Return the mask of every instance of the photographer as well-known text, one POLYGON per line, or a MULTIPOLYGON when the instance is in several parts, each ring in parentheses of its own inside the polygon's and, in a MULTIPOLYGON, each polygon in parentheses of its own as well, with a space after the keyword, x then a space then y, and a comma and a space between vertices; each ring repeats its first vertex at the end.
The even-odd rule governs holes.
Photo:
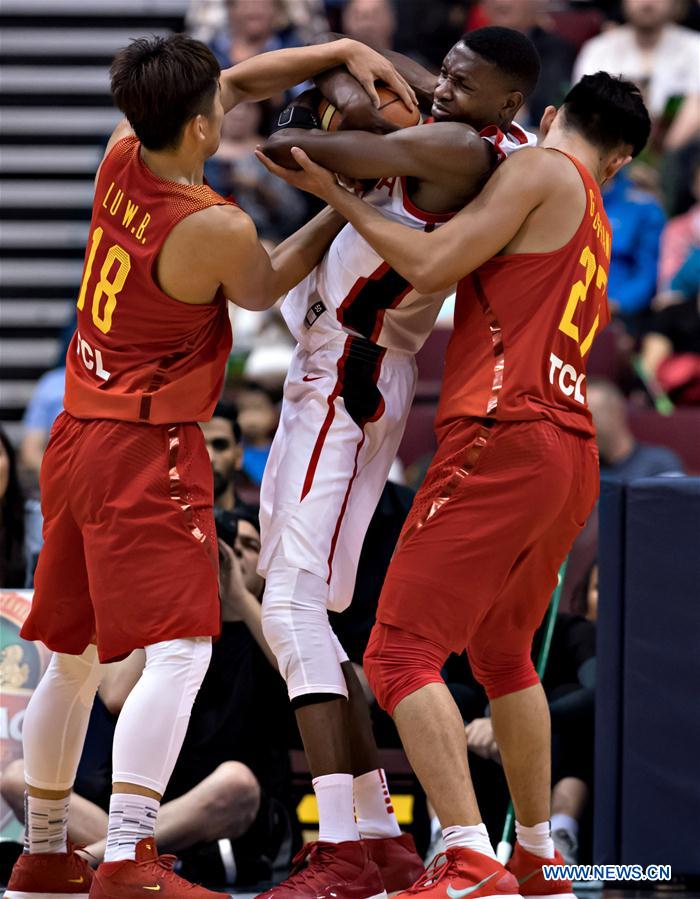
MULTIPOLYGON (((222 635, 214 645, 211 663, 195 703, 183 749, 164 797, 156 833, 160 847, 180 854, 184 876, 213 883, 253 883, 271 876, 274 864, 286 865, 291 847, 291 825, 286 806, 289 783, 286 693, 260 629, 260 601, 264 581, 255 573, 260 545, 257 517, 246 510, 218 517, 222 635)), ((111 776, 111 743, 118 714, 144 667, 144 652, 138 649, 122 662, 109 665, 93 711, 71 806, 70 839, 84 845, 96 863, 104 854, 111 776)), ((23 767, 21 759, 3 772, 2 793, 20 819, 23 815, 23 767)))

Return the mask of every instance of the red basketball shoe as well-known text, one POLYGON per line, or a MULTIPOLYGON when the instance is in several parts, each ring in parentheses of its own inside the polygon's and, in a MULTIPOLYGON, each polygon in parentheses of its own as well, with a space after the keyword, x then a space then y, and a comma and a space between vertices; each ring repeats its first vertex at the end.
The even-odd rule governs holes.
POLYGON ((413 838, 410 834, 402 834, 397 837, 378 839, 366 839, 362 841, 366 846, 370 856, 379 869, 386 891, 391 892, 408 889, 425 872, 425 865, 417 852, 413 838))
POLYGON ((454 847, 447 850, 436 857, 420 879, 406 891, 398 894, 399 897, 412 897, 419 895, 424 899, 496 899, 516 899, 520 896, 517 881, 499 862, 477 851, 464 847, 454 847))
POLYGON ((379 870, 370 857, 364 841, 346 841, 340 843, 316 842, 308 844, 295 857, 290 875, 284 882, 260 895, 257 899, 300 899, 304 897, 316 899, 386 899, 387 894, 384 888, 379 870))
POLYGON ((182 897, 189 899, 230 899, 229 894, 218 893, 190 883, 174 873, 173 868, 176 857, 169 855, 158 856, 154 838, 145 838, 136 844, 136 859, 104 862, 97 868, 88 899, 132 899, 137 895, 146 895, 148 890, 158 894, 158 899, 178 899, 182 897))
POLYGON ((529 852, 516 842, 514 853, 507 866, 509 871, 515 876, 520 886, 522 896, 528 899, 571 899, 574 895, 571 881, 567 879, 545 880, 542 870, 543 865, 561 866, 565 864, 563 857, 556 849, 554 859, 543 858, 529 852))
POLYGON ((73 847, 69 844, 67 853, 22 854, 14 865, 5 896, 9 899, 82 899, 87 899, 93 879, 93 872, 87 862, 74 851, 73 847))

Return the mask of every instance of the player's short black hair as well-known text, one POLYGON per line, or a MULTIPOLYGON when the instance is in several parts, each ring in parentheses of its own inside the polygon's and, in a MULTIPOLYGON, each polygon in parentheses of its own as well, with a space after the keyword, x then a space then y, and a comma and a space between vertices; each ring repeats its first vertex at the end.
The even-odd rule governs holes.
POLYGON ((210 115, 220 73, 220 66, 214 55, 206 45, 183 34, 174 34, 167 37, 139 38, 117 53, 110 69, 112 94, 116 105, 124 114, 139 139, 146 148, 154 151, 178 147, 185 124, 197 114, 210 115))
POLYGON ((562 106, 566 124, 577 131, 592 143, 604 150, 611 151, 622 145, 632 146, 632 155, 636 156, 644 149, 651 131, 651 121, 639 88, 634 83, 601 71, 595 74, 585 76, 569 91, 562 106))
POLYGON ((515 86, 526 98, 531 94, 538 82, 541 64, 539 55, 532 41, 525 35, 513 29, 496 26, 490 26, 477 29, 463 35, 460 42, 478 55, 497 66, 502 72, 514 79, 515 86))
POLYGON ((231 425, 236 444, 240 444, 242 439, 242 434, 238 419, 238 408, 234 403, 222 401, 218 403, 212 415, 212 418, 221 418, 227 420, 231 425))

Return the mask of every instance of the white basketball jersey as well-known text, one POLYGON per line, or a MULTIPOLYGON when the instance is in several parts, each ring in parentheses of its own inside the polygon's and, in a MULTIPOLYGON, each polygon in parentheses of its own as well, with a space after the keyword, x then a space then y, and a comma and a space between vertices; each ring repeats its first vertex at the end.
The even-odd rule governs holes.
MULTIPOLYGON (((301 282, 287 294, 282 306, 283 316, 296 341, 310 351, 316 350, 341 331, 362 336, 383 347, 413 353, 417 352, 430 334, 444 299, 453 289, 430 295, 421 295, 382 259, 352 225, 347 224, 334 239, 320 264, 301 282)), ((406 177, 381 178, 364 198, 388 219, 419 229, 431 231, 450 219, 455 213, 435 214, 422 211, 413 204, 407 192, 406 177)), ((492 143, 501 160, 515 150, 536 144, 536 137, 514 124, 507 136, 493 126, 481 132, 482 138, 492 143)))

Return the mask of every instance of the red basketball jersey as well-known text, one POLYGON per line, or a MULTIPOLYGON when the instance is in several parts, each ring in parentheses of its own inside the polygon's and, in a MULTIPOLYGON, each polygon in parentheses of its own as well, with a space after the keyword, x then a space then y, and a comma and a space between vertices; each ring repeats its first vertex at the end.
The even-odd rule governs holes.
POLYGON ((611 231, 597 183, 578 161, 570 157, 579 172, 589 198, 581 224, 568 244, 553 252, 513 254, 494 257, 460 282, 457 293, 454 332, 448 347, 442 393, 437 416, 438 427, 461 417, 482 417, 516 421, 546 419, 571 430, 591 435, 595 434, 586 399, 585 375, 586 361, 594 338, 607 324, 610 317, 606 290, 611 248, 611 231))
POLYGON ((140 421, 156 424, 208 420, 220 396, 232 338, 226 300, 220 290, 211 305, 183 304, 164 293, 155 282, 158 255, 169 232, 186 216, 209 207, 229 202, 205 185, 184 185, 156 177, 140 159, 140 142, 133 136, 119 141, 104 160, 97 182, 82 282, 77 303, 77 330, 67 351, 65 409, 75 417, 140 421))

